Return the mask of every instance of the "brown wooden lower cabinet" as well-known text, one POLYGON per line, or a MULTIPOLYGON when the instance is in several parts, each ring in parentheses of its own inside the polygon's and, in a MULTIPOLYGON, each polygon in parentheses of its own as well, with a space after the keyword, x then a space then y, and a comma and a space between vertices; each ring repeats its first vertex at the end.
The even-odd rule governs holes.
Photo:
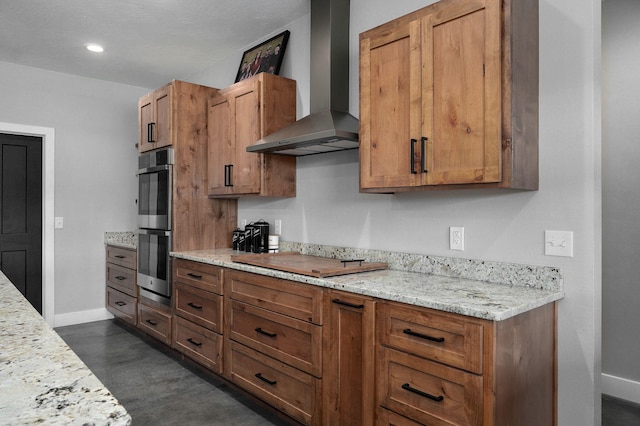
POLYGON ((321 417, 320 404, 321 380, 266 355, 233 341, 229 340, 225 344, 229 345, 228 357, 226 361, 231 381, 254 394, 290 416, 305 424, 314 425, 318 424, 321 417))
POLYGON ((108 286, 106 290, 107 300, 107 309, 116 317, 134 325, 136 324, 137 316, 136 298, 108 286))
POLYGON ((138 327, 146 333, 168 345, 171 345, 172 314, 169 312, 164 311, 160 306, 151 306, 148 300, 149 305, 145 304, 143 296, 138 304, 138 327))
MULTIPOLYGON (((302 424, 313 425, 394 425, 398 426, 433 425, 556 425, 557 373, 557 304, 552 303, 502 321, 491 321, 240 271, 180 260, 174 263, 180 270, 178 277, 174 268, 174 308, 172 312, 140 296, 137 310, 139 327, 215 373, 219 374, 302 424)), ((108 293, 115 300, 124 293, 109 288, 108 293)))
POLYGON ((137 323, 137 302, 138 298, 137 277, 137 254, 136 250, 108 245, 106 247, 106 309, 117 318, 135 326, 137 323))

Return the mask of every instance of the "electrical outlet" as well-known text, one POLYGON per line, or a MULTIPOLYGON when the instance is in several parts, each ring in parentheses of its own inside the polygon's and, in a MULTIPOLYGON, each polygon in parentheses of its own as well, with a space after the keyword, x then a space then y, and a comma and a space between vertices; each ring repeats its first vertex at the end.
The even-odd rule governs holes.
POLYGON ((55 217, 54 220, 54 228, 57 229, 63 229, 64 227, 64 222, 63 217, 55 217))
POLYGON ((274 225, 274 234, 279 235, 281 235, 282 231, 282 221, 278 219, 276 219, 274 225))
POLYGON ((455 250, 464 251, 464 227, 450 227, 450 250, 455 250))

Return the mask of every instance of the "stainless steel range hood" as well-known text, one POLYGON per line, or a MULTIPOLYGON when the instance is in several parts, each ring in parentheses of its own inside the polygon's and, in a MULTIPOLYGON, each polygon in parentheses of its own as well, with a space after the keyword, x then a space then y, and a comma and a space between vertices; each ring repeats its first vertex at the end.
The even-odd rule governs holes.
POLYGON ((311 41, 310 45, 311 67, 310 109, 311 114, 286 127, 267 136, 247 148, 247 152, 266 153, 300 156, 358 148, 359 121, 348 112, 349 96, 349 30, 350 0, 311 0, 311 41))

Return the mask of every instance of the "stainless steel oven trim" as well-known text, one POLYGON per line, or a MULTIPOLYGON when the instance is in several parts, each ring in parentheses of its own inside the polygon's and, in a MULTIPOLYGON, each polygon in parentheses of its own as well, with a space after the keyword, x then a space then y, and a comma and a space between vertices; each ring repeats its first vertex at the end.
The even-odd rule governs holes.
POLYGON ((149 235, 154 235, 168 237, 166 257, 166 270, 165 272, 166 280, 139 272, 143 269, 139 263, 144 261, 144 254, 140 252, 141 247, 139 247, 138 260, 137 284, 139 288, 140 294, 148 298, 170 306, 171 302, 172 284, 171 280, 172 266, 172 260, 169 254, 172 246, 172 237, 170 231, 140 229, 138 234, 149 235))
MULTIPOLYGON (((138 227, 146 229, 157 229, 170 230, 172 229, 173 183, 173 165, 162 165, 138 170, 137 174, 139 178, 140 175, 147 174, 156 173, 160 171, 168 171, 168 179, 167 186, 168 190, 167 211, 167 215, 146 215, 138 214, 138 227)), ((143 195, 139 194, 139 198, 143 195)))

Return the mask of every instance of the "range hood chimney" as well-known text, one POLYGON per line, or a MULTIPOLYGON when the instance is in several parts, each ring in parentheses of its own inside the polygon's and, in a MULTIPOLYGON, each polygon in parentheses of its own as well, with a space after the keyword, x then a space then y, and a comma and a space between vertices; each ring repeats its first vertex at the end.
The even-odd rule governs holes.
POLYGON ((309 155, 358 148, 358 138, 359 124, 357 119, 348 113, 349 95, 349 34, 350 0, 311 0, 311 32, 310 55, 311 59, 310 74, 310 108, 311 114, 286 127, 267 136, 247 148, 247 152, 267 153, 298 156, 309 155))

